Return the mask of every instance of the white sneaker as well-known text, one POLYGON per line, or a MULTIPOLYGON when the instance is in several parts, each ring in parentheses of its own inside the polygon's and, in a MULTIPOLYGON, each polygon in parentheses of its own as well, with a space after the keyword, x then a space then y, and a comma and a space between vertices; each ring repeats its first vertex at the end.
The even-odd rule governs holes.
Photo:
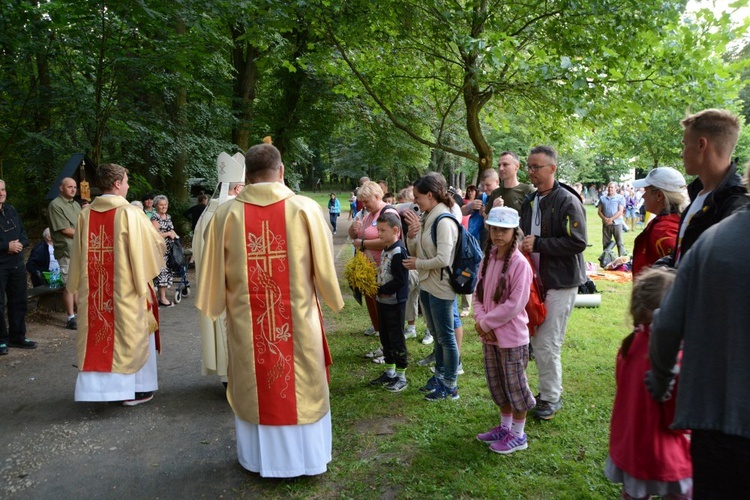
POLYGON ((384 356, 380 356, 372 359, 372 362, 378 364, 383 364, 385 363, 384 356))
POLYGON ((430 331, 428 330, 427 330, 421 342, 421 343, 425 345, 429 345, 433 343, 433 337, 430 331))
POLYGON ((405 340, 406 339, 416 338, 417 335, 415 326, 413 325, 408 325, 404 333, 405 340))
POLYGON ((367 336, 374 336, 379 335, 379 332, 371 325, 369 328, 364 331, 364 335, 367 336))
POLYGON ((364 356, 367 358, 376 358, 382 356, 383 356, 382 346, 377 349, 370 352, 367 352, 364 356))

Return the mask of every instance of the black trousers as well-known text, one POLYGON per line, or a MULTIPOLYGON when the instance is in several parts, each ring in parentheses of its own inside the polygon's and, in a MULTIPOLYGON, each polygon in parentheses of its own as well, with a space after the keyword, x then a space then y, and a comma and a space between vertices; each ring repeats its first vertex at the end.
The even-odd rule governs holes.
POLYGON ((27 302, 27 290, 26 271, 24 265, 20 265, 14 268, 4 269, 0 269, 0 311, 2 311, 2 320, 0 323, 0 343, 8 343, 9 340, 22 341, 26 335, 25 315, 28 309, 27 302), (9 326, 6 326, 5 315, 6 305, 9 326))
POLYGON ((397 304, 384 304, 377 301, 377 308, 379 323, 379 333, 384 355, 385 364, 395 364, 397 368, 407 369, 407 349, 404 335, 405 309, 406 303, 404 302, 397 304))
POLYGON ((693 494, 695 500, 708 499, 721 499, 746 498, 750 491, 750 438, 726 434, 717 431, 693 430, 691 438, 691 455, 693 463, 693 494))

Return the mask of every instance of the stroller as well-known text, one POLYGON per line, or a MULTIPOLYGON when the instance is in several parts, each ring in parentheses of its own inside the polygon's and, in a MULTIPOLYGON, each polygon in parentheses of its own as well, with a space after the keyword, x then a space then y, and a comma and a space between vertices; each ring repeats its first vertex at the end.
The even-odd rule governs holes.
POLYGON ((175 238, 172 242, 167 258, 167 266, 172 274, 173 278, 179 278, 179 283, 177 283, 174 299, 176 303, 180 303, 183 296, 189 296, 190 292, 190 284, 187 278, 187 263, 185 259, 183 248, 179 238, 175 238))

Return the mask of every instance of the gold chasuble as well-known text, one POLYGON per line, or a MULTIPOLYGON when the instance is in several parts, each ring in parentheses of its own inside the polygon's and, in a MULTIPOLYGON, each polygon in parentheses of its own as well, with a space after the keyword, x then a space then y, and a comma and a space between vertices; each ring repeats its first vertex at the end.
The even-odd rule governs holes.
POLYGON ((104 372, 131 374, 141 369, 147 360, 149 349, 149 334, 154 330, 155 322, 148 303, 151 298, 150 282, 160 272, 166 247, 164 241, 138 208, 131 205, 122 196, 100 196, 80 213, 74 238, 67 289, 71 293, 79 292, 77 349, 79 370, 86 372, 104 372))
POLYGON ((242 420, 253 424, 283 426, 315 423, 329 413, 328 370, 331 360, 324 332, 321 308, 316 291, 332 310, 337 311, 344 306, 334 265, 332 237, 319 204, 306 197, 296 195, 280 182, 249 184, 235 199, 220 206, 208 227, 203 247, 202 268, 198 284, 197 307, 213 321, 226 309, 229 359, 227 397, 236 415, 242 420))

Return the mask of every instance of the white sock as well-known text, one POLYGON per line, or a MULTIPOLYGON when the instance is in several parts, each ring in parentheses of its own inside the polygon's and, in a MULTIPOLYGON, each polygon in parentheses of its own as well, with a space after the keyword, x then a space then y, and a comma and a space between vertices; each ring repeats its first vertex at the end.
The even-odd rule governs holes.
POLYGON ((406 378, 405 373, 406 369, 396 369, 396 374, 401 381, 406 381, 406 378))
POLYGON ((390 377, 392 378, 396 376, 396 368, 395 364, 391 365, 387 365, 386 368, 386 374, 390 377))
POLYGON ((501 426, 506 429, 510 430, 511 429, 512 421, 513 423, 512 413, 506 415, 501 413, 501 426))
POLYGON ((517 420, 513 419, 512 421, 511 432, 514 436, 521 437, 524 433, 524 429, 526 420, 525 419, 521 420, 517 420))
POLYGON ((76 318, 76 315, 74 314, 69 316, 68 316, 67 320, 68 318, 68 320, 76 318))

